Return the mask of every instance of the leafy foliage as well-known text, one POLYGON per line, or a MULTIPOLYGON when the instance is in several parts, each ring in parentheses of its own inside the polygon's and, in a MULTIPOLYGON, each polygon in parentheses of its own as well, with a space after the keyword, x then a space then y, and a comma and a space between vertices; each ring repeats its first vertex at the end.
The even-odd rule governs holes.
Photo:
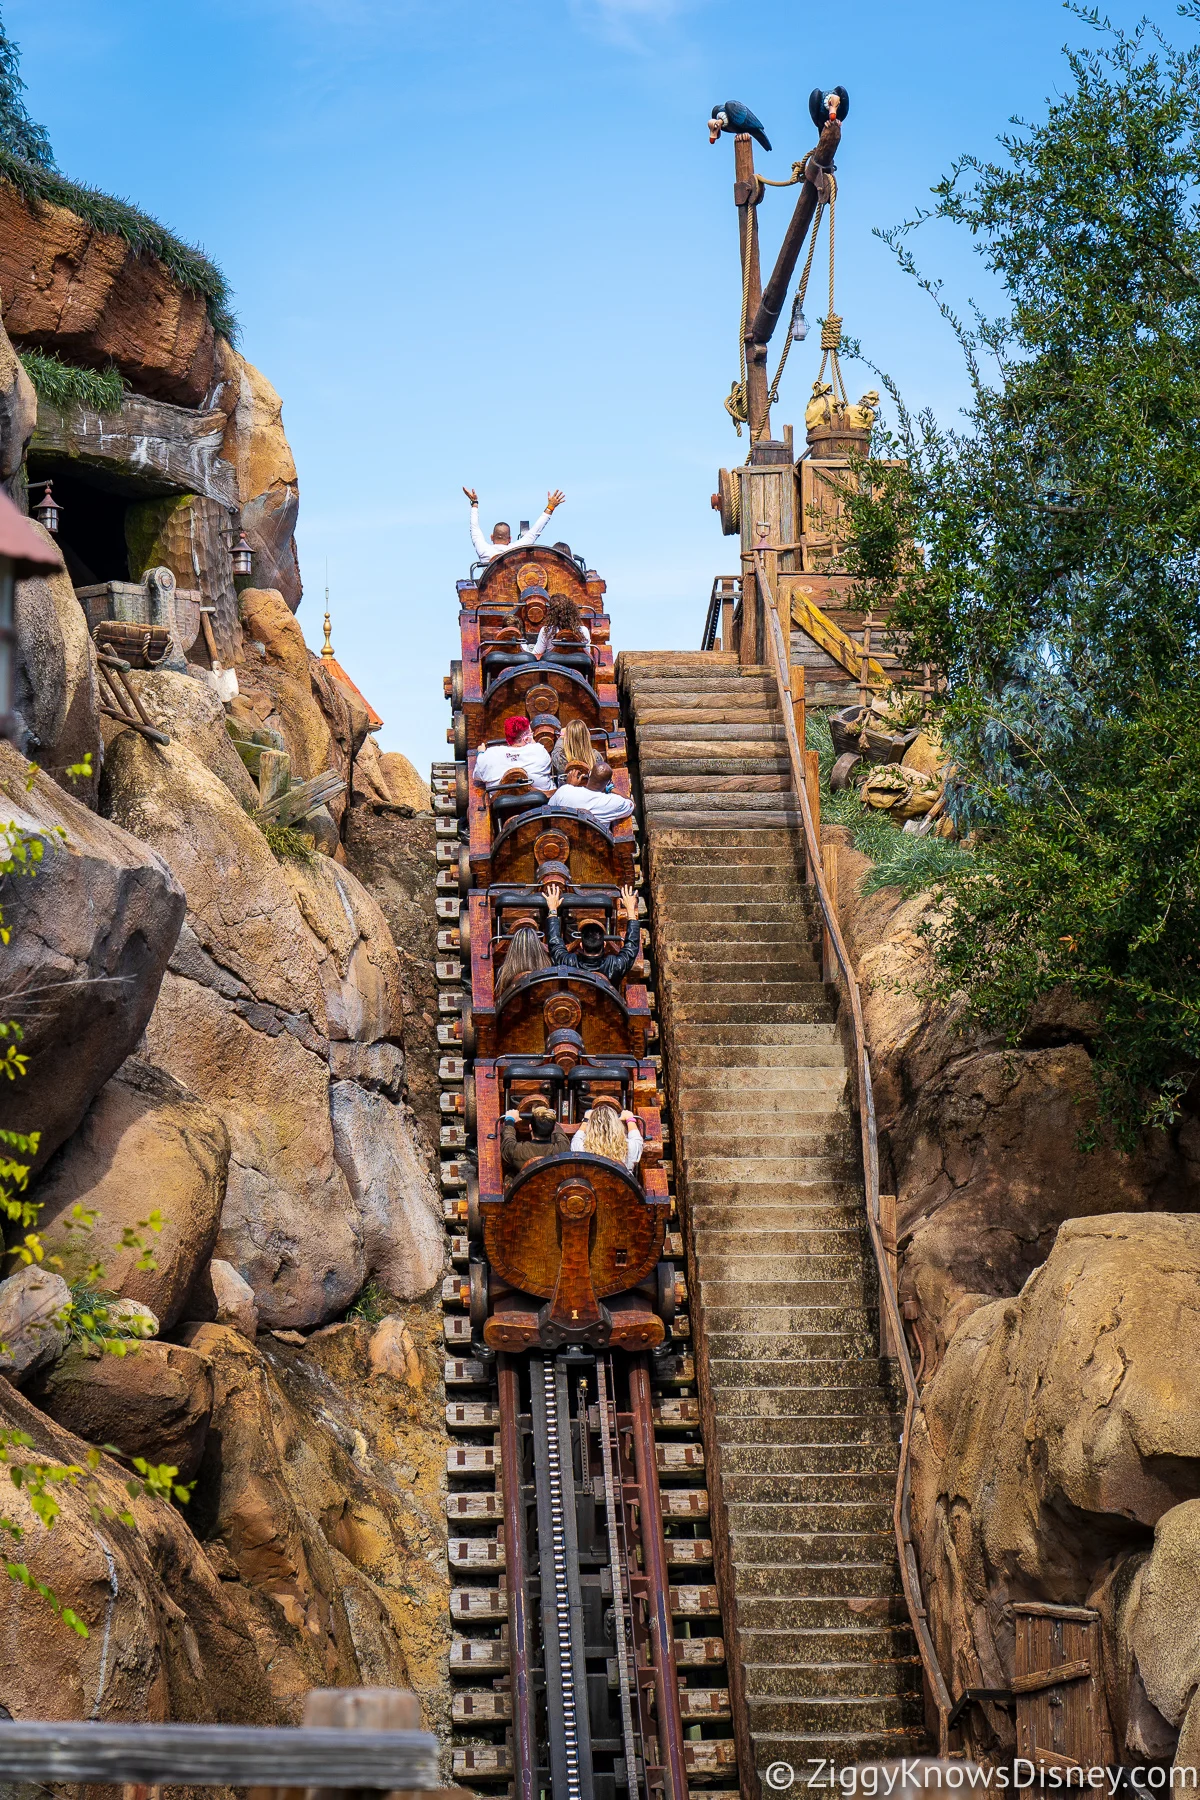
POLYGON ((25 90, 25 84, 19 73, 20 57, 18 48, 9 38, 0 19, 0 147, 32 164, 50 170, 56 167, 48 135, 43 127, 32 120, 21 97, 25 90))
POLYGON ((346 1315, 347 1319, 360 1319, 369 1324, 377 1324, 396 1311, 397 1304, 395 1298, 372 1278, 364 1286, 348 1309, 346 1315))
POLYGON ((289 860, 310 864, 314 859, 315 854, 311 837, 296 829, 273 820, 260 818, 251 812, 274 856, 280 861, 289 860))
POLYGON ((224 273, 199 249, 186 244, 161 223, 128 202, 63 177, 51 166, 27 159, 6 143, 0 134, 0 176, 32 204, 43 202, 69 209, 99 231, 122 238, 136 253, 155 258, 163 264, 181 287, 204 298, 213 328, 236 344, 239 330, 231 305, 231 293, 224 273))
MULTIPOLYGON (((1195 742, 1200 661, 1200 45, 1175 50, 1148 25, 1127 34, 1076 8, 1100 44, 1067 54, 1070 79, 1040 119, 1003 138, 1000 161, 964 157, 936 190, 933 216, 965 226, 1007 297, 1003 316, 963 322, 918 270, 905 236, 920 220, 884 236, 939 306, 965 355, 973 396, 963 426, 945 430, 928 414, 912 417, 894 389, 899 434, 872 447, 908 459, 905 471, 870 462, 850 503, 862 604, 894 601, 893 624, 907 635, 912 662, 932 662, 946 676, 939 726, 958 773, 949 809, 962 828, 980 832, 975 853, 952 870, 934 944, 940 986, 964 989, 977 1016, 1016 1034, 1034 1000, 1065 983, 1095 1006, 1095 1059, 1103 1105, 1126 1142, 1144 1125, 1169 1122, 1200 1061, 1200 980, 1196 962, 1200 768, 1195 742)), ((1179 10, 1200 20, 1197 0, 1179 10)))
POLYGON ((115 368, 97 371, 64 362, 56 353, 31 350, 20 353, 20 359, 41 400, 63 413, 79 408, 100 412, 119 410, 130 385, 115 368))

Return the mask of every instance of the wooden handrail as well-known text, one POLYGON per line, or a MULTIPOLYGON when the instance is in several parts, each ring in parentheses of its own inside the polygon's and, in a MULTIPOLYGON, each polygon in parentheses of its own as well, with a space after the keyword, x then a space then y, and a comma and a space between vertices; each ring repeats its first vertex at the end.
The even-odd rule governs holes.
POLYGON ((870 1066, 859 985, 824 876, 820 843, 806 790, 805 764, 793 714, 789 656, 763 554, 774 547, 762 542, 753 551, 760 593, 766 601, 767 635, 788 748, 792 779, 802 820, 810 881, 815 887, 827 932, 848 991, 857 1070, 867 1222, 880 1280, 880 1289, 905 1387, 906 1405, 893 1514, 902 1583, 926 1680, 938 1715, 938 1755, 947 1755, 951 1701, 929 1629, 910 1524, 911 1438, 914 1417, 921 1403, 908 1349, 898 1299, 880 1229, 878 1138, 870 1066))
POLYGON ((0 1770, 7 1780, 106 1784, 311 1787, 440 1790, 437 1738, 418 1730, 361 1730, 225 1725, 0 1720, 0 1770))

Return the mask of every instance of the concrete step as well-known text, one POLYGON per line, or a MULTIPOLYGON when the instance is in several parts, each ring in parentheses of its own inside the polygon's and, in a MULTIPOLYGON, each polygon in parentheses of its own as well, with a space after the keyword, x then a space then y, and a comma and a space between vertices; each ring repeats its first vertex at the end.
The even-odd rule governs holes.
POLYGON ((804 1566, 772 1562, 756 1563, 735 1560, 737 1571, 735 1583, 739 1595, 748 1598, 774 1598, 780 1602, 788 1598, 881 1598, 899 1594, 900 1584, 894 1557, 874 1563, 814 1563, 804 1566))
POLYGON ((798 1364, 838 1357, 856 1360, 860 1358, 874 1360, 878 1354, 878 1338, 876 1329, 838 1332, 799 1331, 783 1334, 716 1329, 710 1326, 708 1337, 710 1357, 743 1357, 748 1363, 771 1362, 787 1358, 798 1364))
POLYGON ((731 1001, 717 1000, 702 1004, 694 1003, 687 1008, 688 1021, 697 1024, 726 1024, 740 1019, 760 1024, 816 1023, 830 1021, 834 1010, 831 1002, 750 1000, 731 1001))
POLYGON ((829 1396, 842 1391, 850 1393, 868 1389, 887 1398, 882 1389, 882 1365, 877 1358, 863 1357, 848 1363, 840 1359, 824 1361, 810 1357, 801 1368, 790 1360, 757 1359, 750 1362, 739 1359, 724 1360, 710 1355, 710 1376, 714 1389, 728 1390, 730 1407, 752 1405, 741 1390, 766 1391, 782 1397, 792 1390, 804 1395, 816 1389, 829 1396))
POLYGON ((835 1626, 807 1629, 796 1627, 785 1630, 743 1630, 739 1632, 739 1642, 746 1667, 754 1665, 774 1667, 788 1664, 802 1666, 838 1666, 850 1663, 888 1664, 898 1659, 905 1661, 916 1654, 915 1638, 910 1629, 900 1625, 879 1624, 875 1626, 835 1626))
POLYGON ((720 1456, 722 1471, 731 1473, 786 1476, 798 1473, 823 1474, 845 1474, 889 1472, 896 1466, 896 1448, 891 1444, 838 1444, 784 1445, 738 1443, 724 1446, 720 1456))
POLYGON ((742 1533, 756 1532, 766 1534, 782 1529, 803 1532, 825 1531, 837 1534, 846 1531, 867 1531, 886 1536, 893 1530, 891 1505, 885 1500, 861 1502, 813 1502, 803 1505, 737 1502, 727 1508, 730 1530, 742 1533))
POLYGON ((738 724, 680 723, 675 725, 639 724, 637 739, 640 756, 643 762, 649 750, 659 754, 664 744, 696 743, 702 745, 733 743, 741 744, 758 743, 773 745, 786 744, 786 733, 782 723, 744 723, 738 724))
POLYGON ((724 1280, 718 1267, 717 1273, 701 1275, 703 1305, 706 1312, 735 1305, 785 1306, 800 1309, 821 1308, 821 1322, 826 1324, 836 1315, 841 1323, 854 1325, 867 1304, 861 1280, 826 1281, 795 1279, 770 1280, 766 1276, 750 1283, 743 1278, 724 1280))
POLYGON ((737 1417, 719 1411, 716 1420, 717 1441, 722 1444, 756 1443, 775 1447, 822 1444, 892 1444, 898 1436, 891 1416, 880 1410, 871 1412, 814 1413, 801 1416, 780 1415, 737 1417))
POLYGON ((830 1533, 776 1532, 730 1532, 730 1543, 734 1561, 739 1565, 771 1564, 799 1568, 841 1566, 848 1567, 881 1565, 896 1551, 892 1532, 882 1530, 873 1533, 853 1531, 830 1533))
POLYGON ((830 1767, 837 1770, 869 1762, 893 1760, 933 1753, 927 1733, 919 1725, 908 1728, 883 1732, 859 1731, 776 1734, 772 1732, 756 1731, 753 1739, 756 1765, 765 1769, 775 1762, 786 1761, 796 1770, 798 1784, 803 1785, 810 1778, 827 1777, 830 1767))
POLYGON ((856 1420, 878 1417, 888 1425, 890 1435, 898 1438, 900 1414, 894 1412, 877 1382, 866 1386, 796 1386, 774 1390, 762 1388, 728 1387, 715 1396, 716 1420, 743 1421, 748 1427, 754 1421, 787 1420, 793 1423, 802 1419, 841 1416, 856 1420))
POLYGON ((808 1181, 832 1180, 846 1184, 856 1179, 858 1174, 848 1145, 844 1155, 776 1156, 751 1157, 747 1156, 707 1155, 688 1157, 688 1181, 739 1182, 750 1181, 793 1185, 808 1181))
MULTIPOLYGON (((777 1473, 752 1474, 721 1468, 721 1489, 728 1503, 751 1504, 793 1502, 798 1505, 811 1503, 861 1505, 876 1503, 891 1506, 894 1496, 895 1478, 892 1472, 870 1471, 822 1471, 781 1475, 777 1473)), ((761 1623, 773 1625, 778 1622, 765 1617, 761 1623)))
POLYGON ((876 1659, 842 1662, 788 1662, 773 1664, 746 1659, 744 1663, 745 1691, 748 1697, 794 1699, 805 1697, 829 1699, 838 1698, 861 1699, 886 1696, 908 1700, 920 1691, 920 1659, 914 1655, 903 1657, 892 1655, 876 1659))
POLYGON ((758 1294, 765 1282, 784 1282, 800 1286, 816 1283, 852 1282, 863 1295, 873 1294, 876 1285, 870 1278, 859 1249, 857 1237, 846 1234, 841 1239, 814 1234, 815 1240, 804 1253, 785 1257, 774 1255, 740 1255, 736 1249, 713 1250, 706 1245, 698 1260, 698 1274, 707 1283, 717 1281, 758 1294))
POLYGON ((758 1749, 759 1733, 817 1733, 825 1730, 866 1731, 884 1731, 917 1726, 922 1717, 919 1695, 909 1697, 883 1696, 822 1698, 817 1696, 782 1698, 748 1696, 747 1705, 751 1728, 758 1749))

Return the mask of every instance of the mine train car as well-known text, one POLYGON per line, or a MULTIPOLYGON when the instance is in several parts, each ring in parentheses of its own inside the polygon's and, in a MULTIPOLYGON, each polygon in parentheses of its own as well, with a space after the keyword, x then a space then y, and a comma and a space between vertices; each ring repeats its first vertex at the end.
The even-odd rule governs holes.
POLYGON ((514 931, 528 924, 545 937, 548 886, 564 890, 559 913, 569 948, 585 922, 602 925, 609 949, 620 949, 619 890, 636 879, 634 820, 612 825, 547 809, 546 795, 518 775, 489 795, 473 781, 476 757, 517 713, 531 719, 550 747, 557 729, 576 719, 587 726, 595 751, 614 766, 613 791, 629 794, 602 581, 561 550, 509 552, 458 586, 463 655, 446 682, 457 763, 453 813, 458 829, 445 869, 459 892, 458 926, 443 935, 469 979, 453 1044, 472 1066, 464 1081, 462 1131, 470 1165, 470 1314, 476 1351, 606 1343, 656 1349, 668 1340, 676 1276, 663 1257, 668 1210, 655 1070, 645 1059, 652 1028, 642 958, 618 985, 589 970, 551 967, 519 977, 497 1001, 497 987, 514 931), (590 1105, 605 1095, 636 1114, 644 1143, 637 1172, 584 1153, 547 1156, 506 1179, 500 1145, 505 1111, 518 1111, 517 1134, 529 1138, 528 1112, 535 1098, 552 1106, 557 1122, 574 1133, 590 1105), (545 659, 531 653, 552 592, 569 594, 591 633, 560 635, 545 659))
POLYGON ((452 1615, 465 1633, 452 1642, 454 1776, 466 1785, 527 1800, 698 1800, 732 1800, 736 1773, 723 1642, 710 1623, 717 1611, 695 1376, 664 1125, 646 946, 615 984, 593 969, 555 965, 501 981, 515 933, 530 925, 546 944, 547 889, 559 888, 559 921, 568 951, 588 924, 601 926, 609 952, 627 944, 620 890, 640 880, 633 818, 606 825, 576 812, 556 812, 519 772, 488 795, 473 779, 477 756, 519 713, 547 749, 571 720, 585 724, 595 751, 613 767, 613 791, 630 794, 602 581, 560 548, 504 553, 458 587, 462 652, 445 683, 455 761, 435 770, 442 1102, 442 1177, 455 1271, 445 1282, 451 1534, 452 1615), (604 1100, 635 1116, 644 1143, 636 1168, 572 1147, 588 1110, 604 1100), (530 650, 555 593, 575 599, 591 638, 561 639, 541 661, 530 650), (555 1118, 554 1148, 514 1169, 503 1164, 505 1115, 518 1152, 531 1136, 534 1106, 555 1118))

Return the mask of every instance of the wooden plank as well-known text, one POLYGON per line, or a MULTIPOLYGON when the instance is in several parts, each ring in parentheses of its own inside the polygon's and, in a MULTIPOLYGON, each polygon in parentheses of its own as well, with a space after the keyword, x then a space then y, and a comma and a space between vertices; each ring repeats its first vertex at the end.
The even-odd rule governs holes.
MULTIPOLYGON (((785 594, 790 593, 792 621, 857 680, 863 660, 860 647, 825 614, 794 580, 783 578, 781 582, 785 594)), ((868 659, 867 667, 870 681, 884 686, 888 685, 887 675, 881 664, 873 657, 868 659)))
POLYGON ((437 1741, 432 1734, 415 1730, 348 1732, 330 1727, 260 1727, 190 1724, 118 1724, 0 1720, 0 1767, 7 1781, 167 1784, 293 1787, 323 1786, 421 1790, 440 1790, 437 1741))
MULTIPOLYGON (((1089 1659, 1083 1658, 1074 1661, 1061 1663, 1046 1670, 1030 1672, 1013 1678, 1011 1690, 1015 1693, 1032 1693, 1050 1686, 1079 1680, 1092 1675, 1092 1665, 1089 1659)), ((894 1208, 895 1196, 888 1196, 894 1208)), ((881 1207, 884 1198, 881 1194, 881 1207)))

